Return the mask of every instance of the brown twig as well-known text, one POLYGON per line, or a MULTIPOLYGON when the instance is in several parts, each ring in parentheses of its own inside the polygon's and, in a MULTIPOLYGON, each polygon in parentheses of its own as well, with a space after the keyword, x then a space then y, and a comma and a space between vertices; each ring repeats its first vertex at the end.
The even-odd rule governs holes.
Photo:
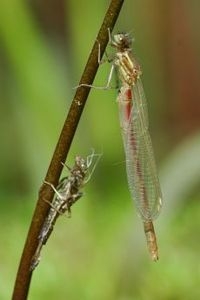
MULTIPOLYGON (((17 275, 13 292, 12 300, 23 300, 27 299, 30 284, 32 275, 32 271, 30 269, 32 258, 36 250, 38 243, 38 236, 41 228, 49 209, 47 201, 51 202, 53 195, 53 191, 48 186, 43 184, 39 192, 39 197, 33 217, 29 230, 27 238, 22 255, 17 275)), ((90 88, 82 86, 77 89, 59 139, 53 156, 45 178, 46 181, 50 182, 56 186, 58 182, 63 166, 61 163, 65 161, 79 121, 90 90, 90 88)), ((92 84, 98 68, 98 42, 101 46, 101 55, 103 55, 108 42, 108 27, 112 31, 122 6, 124 0, 112 0, 105 16, 101 27, 99 31, 98 35, 88 59, 86 66, 79 84, 86 83, 90 85, 92 84)))

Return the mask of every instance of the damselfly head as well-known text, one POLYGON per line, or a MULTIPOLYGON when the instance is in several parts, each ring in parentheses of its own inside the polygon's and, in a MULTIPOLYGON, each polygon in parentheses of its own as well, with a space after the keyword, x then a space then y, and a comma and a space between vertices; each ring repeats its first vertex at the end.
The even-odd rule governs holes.
POLYGON ((113 40, 111 44, 113 46, 117 48, 121 51, 131 50, 132 40, 130 37, 130 35, 126 33, 119 33, 114 35, 113 40))

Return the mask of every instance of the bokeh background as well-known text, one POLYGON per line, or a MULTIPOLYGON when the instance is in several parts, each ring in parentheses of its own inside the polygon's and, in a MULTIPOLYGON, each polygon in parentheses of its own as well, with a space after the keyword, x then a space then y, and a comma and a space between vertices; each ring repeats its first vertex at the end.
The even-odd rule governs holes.
MULTIPOLYGON (((42 259, 33 276, 29 299, 113 300, 196 299, 200 298, 200 262, 199 258, 200 248, 199 238, 200 222, 200 63, 200 21, 199 17, 200 1, 188 1, 130 0, 125 2, 114 31, 128 31, 135 37, 134 51, 143 69, 143 80, 149 108, 150 129, 154 147, 164 199, 162 212, 155 224, 158 239, 160 258, 158 263, 151 262, 148 254, 141 221, 137 216, 127 188, 124 157, 119 125, 115 91, 92 90, 82 117, 66 164, 72 165, 76 154, 87 156, 92 148, 103 155, 90 181, 84 189, 84 197, 72 208, 72 218, 61 217, 57 222, 52 235, 42 252, 42 259)), ((11 1, 1 0, 0 5, 0 115, 1 129, 0 184, 0 299, 10 299, 19 262, 24 243, 36 202, 38 190, 43 180, 71 102, 74 92, 74 88, 78 83, 91 48, 110 1, 73 1, 15 0, 11 1)), ((105 85, 110 67, 105 63, 99 70, 95 81, 95 85, 105 85)))

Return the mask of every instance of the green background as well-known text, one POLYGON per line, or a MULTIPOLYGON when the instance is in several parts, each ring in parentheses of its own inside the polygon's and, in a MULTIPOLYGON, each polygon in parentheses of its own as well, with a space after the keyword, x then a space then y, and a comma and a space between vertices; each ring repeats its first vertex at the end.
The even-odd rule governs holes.
MULTIPOLYGON (((199 80, 200 66, 199 51, 200 47, 199 30, 199 1, 157 1, 139 0, 125 2, 114 32, 123 31, 131 32, 135 39, 134 51, 143 71, 142 78, 148 102, 150 127, 164 200, 162 211, 155 225, 158 240, 160 259, 157 263, 151 261, 148 254, 141 221, 137 216, 128 191, 125 170, 125 161, 121 139, 115 90, 104 91, 92 89, 66 163, 72 165, 76 154, 87 156, 93 147, 96 153, 104 153, 90 181, 84 189, 84 196, 72 207, 72 218, 61 217, 57 222, 51 237, 42 252, 42 260, 34 272, 28 299, 114 300, 191 299, 199 299, 200 265, 199 261, 200 197, 200 89, 199 80)), ((0 103, 1 141, 0 172, 0 299, 10 299, 22 250, 36 202, 37 194, 45 175, 74 93, 73 87, 77 86, 89 53, 108 5, 108 1, 43 1, 1 0, 0 5, 0 103)), ((110 68, 110 64, 104 64, 100 68, 95 81, 95 85, 105 85, 110 68)))

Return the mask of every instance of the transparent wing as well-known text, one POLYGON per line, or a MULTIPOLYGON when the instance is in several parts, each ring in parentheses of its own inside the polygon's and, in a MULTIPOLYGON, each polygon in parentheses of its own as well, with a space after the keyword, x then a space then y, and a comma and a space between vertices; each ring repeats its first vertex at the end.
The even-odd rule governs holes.
POLYGON ((161 206, 161 199, 162 199, 160 186, 157 173, 152 144, 148 129, 147 106, 141 82, 140 79, 137 84, 131 89, 128 87, 123 87, 120 91, 119 99, 120 113, 120 120, 122 129, 122 133, 126 157, 126 165, 129 188, 132 196, 136 204, 140 217, 145 221, 152 220, 158 216, 161 206))
POLYGON ((140 78, 139 79, 138 77, 137 82, 133 87, 133 93, 134 97, 133 101, 135 101, 136 109, 134 113, 135 118, 137 118, 139 114, 140 115, 141 121, 143 128, 148 130, 148 125, 149 127, 148 120, 148 111, 146 98, 143 87, 142 82, 140 78))

